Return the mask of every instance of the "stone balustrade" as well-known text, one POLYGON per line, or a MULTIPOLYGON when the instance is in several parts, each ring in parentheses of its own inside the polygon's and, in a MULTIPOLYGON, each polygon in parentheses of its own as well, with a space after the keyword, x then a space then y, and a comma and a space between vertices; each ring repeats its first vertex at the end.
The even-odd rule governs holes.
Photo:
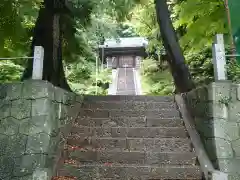
POLYGON ((209 157, 213 163, 215 167, 221 171, 228 173, 229 177, 228 180, 236 180, 240 179, 240 173, 239 169, 240 165, 240 85, 234 84, 230 81, 220 81, 218 82, 214 82, 207 86, 201 87, 190 92, 184 95, 186 101, 189 109, 195 121, 196 128, 198 131, 204 144, 209 157))
POLYGON ((55 175, 58 162, 61 160, 61 153, 64 147, 65 139, 69 132, 73 122, 78 116, 83 98, 74 94, 63 90, 54 86, 48 82, 35 80, 37 81, 27 81, 20 83, 0 85, 0 165, 0 179, 9 180, 50 180, 53 175, 55 175))

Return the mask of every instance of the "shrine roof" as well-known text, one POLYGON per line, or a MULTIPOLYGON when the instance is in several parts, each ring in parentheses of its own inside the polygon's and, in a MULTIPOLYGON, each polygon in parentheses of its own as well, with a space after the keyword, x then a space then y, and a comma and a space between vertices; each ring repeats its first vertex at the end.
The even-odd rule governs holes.
POLYGON ((104 48, 102 47, 107 48, 135 48, 140 47, 138 48, 145 47, 148 45, 148 42, 146 38, 142 37, 128 37, 126 38, 106 39, 104 45, 100 45, 99 48, 104 48))

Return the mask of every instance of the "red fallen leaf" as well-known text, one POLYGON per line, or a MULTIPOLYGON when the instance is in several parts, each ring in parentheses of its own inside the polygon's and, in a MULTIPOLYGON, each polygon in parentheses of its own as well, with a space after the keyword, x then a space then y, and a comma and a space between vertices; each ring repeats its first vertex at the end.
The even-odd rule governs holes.
POLYGON ((69 149, 74 150, 80 148, 77 146, 69 146, 69 149))
POLYGON ((75 160, 70 160, 72 159, 68 160, 65 160, 64 163, 67 164, 77 165, 77 161, 75 160))
POLYGON ((114 163, 107 162, 103 164, 106 166, 110 166, 114 163))
POLYGON ((79 150, 86 151, 86 148, 78 146, 68 146, 68 149, 71 150, 79 150))

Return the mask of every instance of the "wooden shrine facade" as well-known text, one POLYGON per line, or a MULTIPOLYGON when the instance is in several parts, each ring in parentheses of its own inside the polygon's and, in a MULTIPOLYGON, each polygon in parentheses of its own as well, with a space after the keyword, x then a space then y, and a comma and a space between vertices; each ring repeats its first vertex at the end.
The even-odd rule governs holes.
POLYGON ((137 37, 133 38, 120 38, 120 43, 113 40, 106 41, 98 50, 99 50, 99 56, 101 60, 109 68, 125 68, 123 67, 130 68, 136 68, 140 66, 140 62, 143 58, 147 57, 146 46, 147 43, 145 39, 140 37, 141 38, 137 37))

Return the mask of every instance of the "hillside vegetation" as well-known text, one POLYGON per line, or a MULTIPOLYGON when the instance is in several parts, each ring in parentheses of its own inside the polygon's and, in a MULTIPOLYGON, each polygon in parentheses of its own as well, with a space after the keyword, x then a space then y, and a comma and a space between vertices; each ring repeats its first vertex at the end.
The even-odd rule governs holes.
MULTIPOLYGON (((149 42, 148 51, 149 57, 143 61, 143 67, 141 71, 142 77, 142 84, 145 94, 170 94, 174 91, 174 87, 171 75, 168 68, 167 60, 161 40, 161 34, 157 23, 154 0, 73 0, 70 5, 71 9, 65 10, 64 8, 59 12, 61 21, 60 29, 62 33, 60 37, 62 44, 62 59, 64 68, 65 76, 69 85, 73 91, 86 94, 95 94, 97 89, 98 94, 106 94, 106 90, 111 79, 109 78, 110 70, 101 70, 100 63, 96 69, 96 58, 98 58, 98 51, 96 47, 104 42, 104 39, 111 38, 141 36, 148 38, 149 42), (96 78, 96 72, 98 68, 98 75, 96 78)), ((225 8, 223 1, 215 0, 168 0, 169 8, 171 12, 171 18, 187 63, 190 69, 191 74, 197 86, 203 85, 213 81, 213 76, 212 53, 211 47, 215 34, 220 33, 225 34, 225 39, 227 50, 230 54, 230 39, 225 8)), ((31 55, 31 46, 32 42, 35 37, 34 32, 42 5, 49 0, 31 0, 27 1, 9 0, 2 0, 0 3, 0 57, 22 57, 31 55)), ((0 60, 0 83, 20 81, 24 70, 27 66, 27 59, 19 59, 15 60, 0 60)), ((240 79, 240 68, 234 59, 228 59, 228 73, 229 79, 238 82, 240 79)))

